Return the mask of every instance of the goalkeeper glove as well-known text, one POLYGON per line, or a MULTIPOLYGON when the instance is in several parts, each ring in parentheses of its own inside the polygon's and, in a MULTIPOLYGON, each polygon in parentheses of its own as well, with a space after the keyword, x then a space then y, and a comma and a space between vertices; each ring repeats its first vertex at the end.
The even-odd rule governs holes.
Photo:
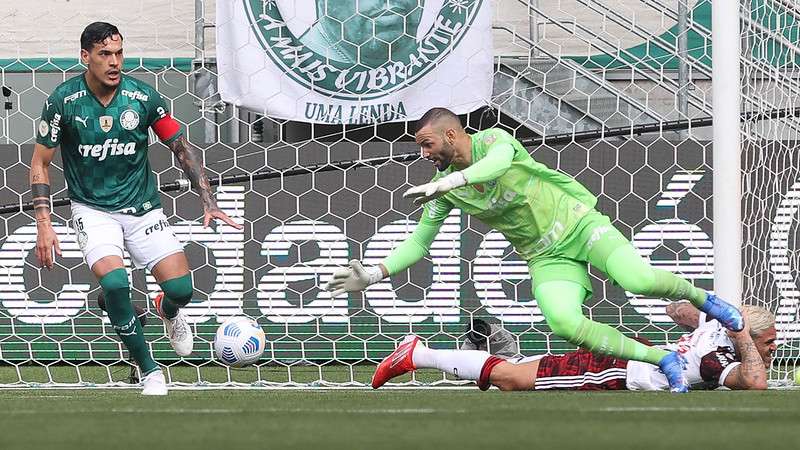
POLYGON ((350 260, 348 268, 339 269, 334 272, 332 278, 327 284, 325 289, 331 292, 331 296, 335 297, 347 292, 352 292, 361 291, 365 289, 370 285, 377 283, 384 278, 383 272, 380 266, 372 266, 365 269, 359 260, 350 260))
POLYGON ((452 190, 466 185, 468 182, 461 171, 456 171, 436 181, 428 183, 408 189, 403 195, 404 198, 413 199, 414 204, 418 206, 437 198, 452 190))

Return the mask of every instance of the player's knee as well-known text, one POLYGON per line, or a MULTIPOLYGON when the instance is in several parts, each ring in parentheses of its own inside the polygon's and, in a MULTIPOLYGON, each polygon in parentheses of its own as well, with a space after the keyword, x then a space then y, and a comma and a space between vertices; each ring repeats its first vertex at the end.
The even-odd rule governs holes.
POLYGON ((161 287, 165 295, 171 300, 180 306, 184 306, 190 302, 193 294, 193 288, 191 276, 189 273, 180 277, 174 278, 161 283, 161 287))
POLYGON ((584 317, 579 314, 573 314, 571 315, 560 315, 553 317, 546 317, 546 321, 553 333, 562 338, 569 340, 575 336, 576 336, 580 325, 584 317))
POLYGON ((515 391, 515 383, 511 380, 500 380, 496 382, 491 383, 495 386, 500 390, 503 391, 515 391))
POLYGON ((119 268, 109 272, 99 280, 101 286, 106 295, 106 300, 113 300, 116 296, 107 294, 118 292, 125 291, 130 289, 128 279, 127 273, 125 269, 119 268))
POLYGON ((500 363, 492 371, 490 378, 490 383, 502 391, 511 391, 528 390, 532 388, 533 384, 533 377, 524 371, 523 368, 510 363, 500 363))

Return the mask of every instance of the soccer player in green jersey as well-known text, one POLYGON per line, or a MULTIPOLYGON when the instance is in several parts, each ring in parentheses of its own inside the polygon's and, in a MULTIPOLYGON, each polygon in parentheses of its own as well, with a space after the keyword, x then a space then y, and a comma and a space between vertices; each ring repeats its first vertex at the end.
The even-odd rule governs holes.
MULTIPOLYGON (((609 218, 594 209, 597 200, 586 188, 572 178, 535 161, 518 141, 502 129, 488 129, 472 135, 466 133, 456 115, 445 108, 433 108, 418 121, 415 137, 423 156, 435 164, 438 171, 431 182, 405 191, 404 197, 414 199, 415 204, 424 205, 422 216, 414 232, 378 265, 365 268, 356 260, 350 262, 350 267, 336 271, 327 287, 334 296, 363 289, 409 267, 426 255, 439 229, 451 209, 457 207, 501 232, 528 264, 533 283, 533 293, 548 325, 555 334, 576 345, 601 354, 658 365, 667 377, 672 392, 688 391, 688 384, 682 370, 685 362, 681 354, 649 346, 627 337, 612 327, 589 320, 582 314, 581 305, 591 293, 587 262, 605 272, 623 288, 635 294, 668 298, 673 300, 688 299, 695 306, 731 330, 738 331, 744 328, 742 316, 736 308, 669 272, 654 268, 643 259, 628 240, 611 225, 609 218)), ((378 387, 398 374, 413 369, 410 351, 395 352, 380 365, 373 379, 373 387, 378 387)), ((477 372, 488 362, 479 356, 471 364, 477 372)))
POLYGON ((102 22, 87 25, 81 36, 81 59, 87 71, 60 84, 45 102, 31 162, 30 180, 37 227, 36 255, 42 266, 53 269, 53 251, 60 256, 59 242, 51 222, 50 185, 48 169, 58 146, 61 150, 66 182, 71 203, 73 227, 85 259, 102 288, 109 320, 141 370, 145 395, 165 395, 167 391, 164 376, 150 354, 139 320, 135 317, 130 298, 129 278, 123 263, 123 249, 127 250, 137 268, 148 267, 164 291, 153 300, 157 313, 164 321, 171 344, 179 356, 191 355, 193 344, 192 330, 180 308, 191 301, 193 289, 188 263, 181 244, 170 227, 162 210, 155 178, 148 161, 148 128, 152 130, 173 153, 191 183, 199 193, 204 211, 204 227, 216 218, 235 228, 242 228, 218 208, 202 166, 201 154, 189 144, 179 123, 172 118, 166 104, 158 92, 146 83, 123 74, 123 38, 116 26, 102 22))

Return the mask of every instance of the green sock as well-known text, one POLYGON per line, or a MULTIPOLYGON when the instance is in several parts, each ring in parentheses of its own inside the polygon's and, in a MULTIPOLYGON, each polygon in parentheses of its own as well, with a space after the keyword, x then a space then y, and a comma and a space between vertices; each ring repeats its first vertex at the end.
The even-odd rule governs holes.
POLYGON ((160 284, 161 288, 164 293, 164 297, 161 303, 161 309, 164 315, 170 319, 176 316, 180 308, 188 304, 191 300, 193 292, 192 280, 190 273, 182 276, 167 280, 160 284))
POLYGON ((702 289, 698 288, 688 281, 668 271, 657 269, 653 269, 655 273, 654 295, 672 300, 681 300, 688 299, 693 305, 699 309, 706 301, 706 291, 702 289))
POLYGON ((107 314, 114 329, 128 350, 131 356, 137 363, 143 376, 159 368, 156 364, 145 341, 142 327, 140 321, 136 317, 130 299, 130 290, 126 270, 121 268, 113 270, 102 277, 99 281, 105 297, 107 314))
POLYGON ((623 288, 635 294, 674 300, 682 300, 687 299, 695 306, 699 308, 705 303, 706 295, 705 290, 696 287, 687 280, 668 271, 654 268, 640 256, 633 246, 629 245, 617 248, 610 254, 602 267, 623 288))
POLYGON ((641 361, 657 365, 661 359, 670 352, 656 347, 649 346, 626 336, 617 330, 605 324, 595 322, 583 317, 575 336, 570 342, 585 348, 593 352, 610 355, 621 359, 641 361))
POLYGON ((656 364, 670 352, 654 347, 648 346, 643 343, 627 337, 617 330, 607 325, 591 321, 582 314, 581 306, 587 293, 583 286, 578 283, 567 281, 549 281, 535 287, 536 301, 552 331, 557 335, 574 344, 595 352, 614 356, 621 359, 634 360, 656 364))

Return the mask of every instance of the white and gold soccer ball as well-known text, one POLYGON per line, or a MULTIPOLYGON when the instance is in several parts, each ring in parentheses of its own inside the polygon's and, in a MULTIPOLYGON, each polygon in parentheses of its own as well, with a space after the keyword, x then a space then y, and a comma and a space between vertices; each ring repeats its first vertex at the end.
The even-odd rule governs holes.
POLYGON ((214 341, 214 348, 217 359, 227 365, 234 367, 240 367, 251 364, 259 360, 263 354, 266 346, 266 339, 264 331, 253 319, 242 317, 228 319, 218 327, 214 341))

